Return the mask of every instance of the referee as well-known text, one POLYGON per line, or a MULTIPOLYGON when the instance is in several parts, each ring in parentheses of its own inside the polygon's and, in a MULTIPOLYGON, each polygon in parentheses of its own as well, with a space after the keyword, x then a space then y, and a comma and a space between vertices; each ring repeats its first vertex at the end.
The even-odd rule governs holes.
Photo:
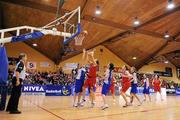
POLYGON ((20 95, 21 97, 21 93, 22 81, 24 80, 25 76, 25 63, 27 59, 27 55, 23 53, 22 52, 19 56, 19 60, 21 60, 17 63, 12 80, 12 88, 11 95, 9 100, 8 105, 6 109, 6 111, 10 113, 11 114, 19 114, 22 112, 18 110, 18 106, 20 95))

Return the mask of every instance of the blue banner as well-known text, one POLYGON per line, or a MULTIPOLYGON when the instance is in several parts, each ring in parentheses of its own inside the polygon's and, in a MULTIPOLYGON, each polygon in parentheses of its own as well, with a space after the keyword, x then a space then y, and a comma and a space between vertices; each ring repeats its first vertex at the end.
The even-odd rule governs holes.
POLYGON ((71 94, 71 86, 67 86, 53 85, 46 85, 46 96, 70 96, 71 94))
POLYGON ((176 88, 176 95, 180 95, 180 88, 176 88))
POLYGON ((18 42, 27 40, 31 39, 35 39, 40 38, 45 35, 41 32, 32 32, 34 33, 29 33, 18 36, 13 36, 11 42, 18 42))
POLYGON ((71 86, 67 86, 55 85, 23 85, 22 90, 23 93, 45 93, 46 96, 70 96, 71 94, 71 86))

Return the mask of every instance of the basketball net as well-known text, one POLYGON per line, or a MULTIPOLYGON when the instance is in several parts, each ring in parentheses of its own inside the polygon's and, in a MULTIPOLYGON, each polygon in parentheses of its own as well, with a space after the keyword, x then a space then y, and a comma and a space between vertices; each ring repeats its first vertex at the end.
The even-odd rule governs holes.
POLYGON ((80 34, 76 37, 74 38, 75 40, 75 45, 77 46, 81 46, 85 37, 85 35, 83 35, 82 33, 80 34))

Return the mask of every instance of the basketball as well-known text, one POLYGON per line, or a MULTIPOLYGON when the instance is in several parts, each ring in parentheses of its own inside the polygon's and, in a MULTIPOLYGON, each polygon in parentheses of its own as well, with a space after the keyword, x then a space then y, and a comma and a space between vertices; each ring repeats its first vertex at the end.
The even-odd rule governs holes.
POLYGON ((85 35, 88 35, 88 33, 85 29, 82 33, 85 35))

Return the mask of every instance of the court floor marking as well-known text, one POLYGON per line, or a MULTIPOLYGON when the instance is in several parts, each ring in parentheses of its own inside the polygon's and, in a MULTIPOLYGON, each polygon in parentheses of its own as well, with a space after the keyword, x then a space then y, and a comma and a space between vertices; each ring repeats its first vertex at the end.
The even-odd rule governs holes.
POLYGON ((26 100, 39 108, 52 115, 56 117, 61 120, 66 120, 64 118, 56 114, 45 108, 34 103, 30 100, 26 99, 26 100))
MULTIPOLYGON (((161 110, 165 110, 174 108, 178 107, 179 109, 180 106, 172 106, 168 107, 162 108, 151 109, 147 110, 149 109, 145 110, 136 111, 128 112, 121 113, 111 114, 106 115, 92 116, 84 118, 72 119, 70 120, 81 120, 88 119, 99 118, 109 116, 116 116, 120 115, 131 114, 141 112, 149 112, 161 110)), ((29 100, 26 100, 30 102, 39 108, 43 110, 56 117, 61 120, 65 120, 66 119, 52 112, 44 107, 38 105, 34 103, 29 100)), ((125 109, 127 108, 122 108, 125 109)))
POLYGON ((36 105, 37 107, 47 112, 60 119, 61 120, 65 120, 65 119, 58 115, 52 112, 45 108, 38 105, 36 105))
MULTIPOLYGON (((147 110, 149 109, 145 110, 136 111, 128 112, 121 113, 111 114, 105 115, 93 116, 84 118, 74 119, 70 119, 73 120, 83 120, 88 119, 99 118, 109 116, 116 116, 120 115, 131 114, 141 112, 149 112, 161 110, 165 110, 175 108, 177 107, 180 108, 180 106, 172 106, 170 107, 160 108, 152 109, 147 110)), ((124 109, 126 109, 125 107, 124 109)))

